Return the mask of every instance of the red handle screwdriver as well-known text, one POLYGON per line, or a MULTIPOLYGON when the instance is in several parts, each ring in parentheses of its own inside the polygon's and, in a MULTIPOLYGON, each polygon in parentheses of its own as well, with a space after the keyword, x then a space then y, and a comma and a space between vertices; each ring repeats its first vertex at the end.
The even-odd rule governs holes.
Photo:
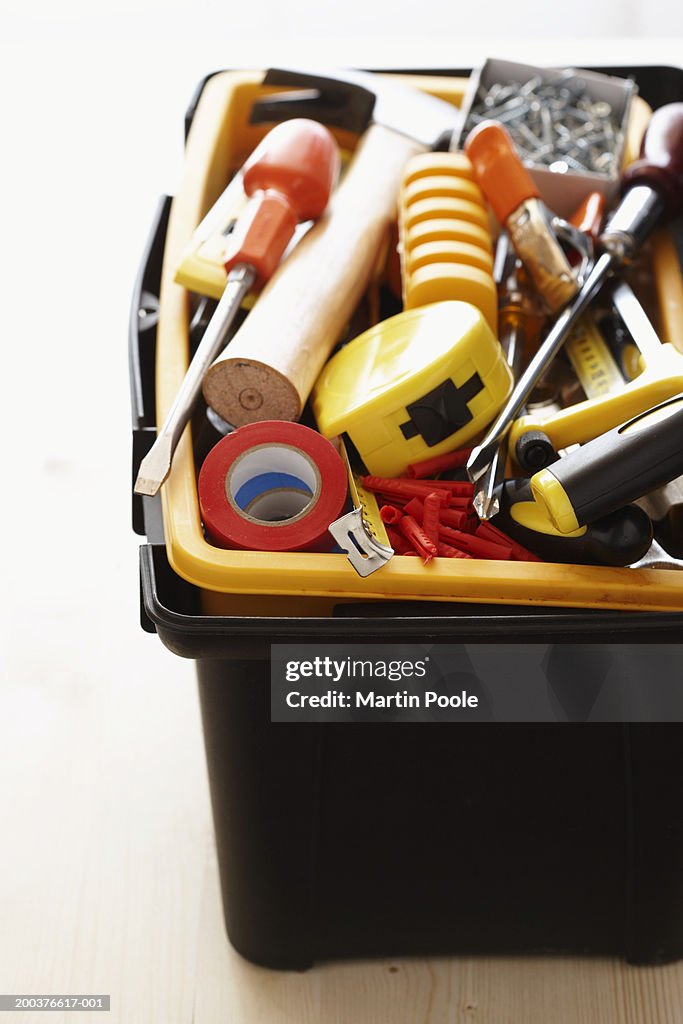
POLYGON ((321 217, 338 176, 340 163, 338 147, 331 133, 320 123, 306 119, 292 119, 273 128, 254 151, 243 167, 243 185, 249 200, 232 233, 225 265, 228 275, 225 290, 206 329, 171 408, 151 450, 141 463, 134 490, 137 494, 155 495, 170 472, 173 455, 196 402, 204 375, 225 346, 229 329, 244 298, 256 283, 262 285, 273 274, 299 223, 321 217))

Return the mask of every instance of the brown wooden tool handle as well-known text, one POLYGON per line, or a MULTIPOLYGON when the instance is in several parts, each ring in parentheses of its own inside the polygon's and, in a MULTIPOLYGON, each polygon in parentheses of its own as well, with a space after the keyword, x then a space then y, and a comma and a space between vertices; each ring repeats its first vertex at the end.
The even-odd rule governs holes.
POLYGON ((206 401, 219 415, 235 426, 264 419, 297 419, 320 371, 340 337, 371 278, 380 247, 395 216, 399 188, 406 161, 424 148, 419 143, 375 124, 363 136, 350 167, 325 214, 277 270, 232 341, 205 376, 203 390, 206 401))
POLYGON ((657 191, 666 205, 666 219, 674 218, 683 208, 683 102, 667 104, 654 112, 643 138, 640 159, 629 166, 622 179, 622 192, 635 185, 647 184, 657 191))

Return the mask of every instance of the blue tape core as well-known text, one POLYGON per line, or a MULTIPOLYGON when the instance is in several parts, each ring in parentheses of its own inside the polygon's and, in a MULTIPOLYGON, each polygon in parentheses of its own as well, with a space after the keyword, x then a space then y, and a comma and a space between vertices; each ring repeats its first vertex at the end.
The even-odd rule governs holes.
POLYGON ((257 475, 242 485, 234 496, 234 502, 242 511, 246 511, 254 501, 266 493, 276 490, 283 490, 294 491, 308 495, 312 497, 313 493, 310 487, 302 480, 290 474, 275 472, 270 472, 257 475))

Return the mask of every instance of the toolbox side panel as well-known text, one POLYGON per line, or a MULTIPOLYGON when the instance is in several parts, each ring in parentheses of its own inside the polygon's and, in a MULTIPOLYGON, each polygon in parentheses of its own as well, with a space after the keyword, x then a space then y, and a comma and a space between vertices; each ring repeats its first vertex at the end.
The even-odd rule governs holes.
MULTIPOLYGON (((133 436, 132 467, 132 482, 136 479, 140 463, 151 447, 156 436, 155 395, 155 370, 156 344, 162 260, 172 200, 170 196, 162 196, 158 202, 134 285, 129 316, 128 347, 133 436)), ((132 515, 134 533, 149 536, 142 497, 133 493, 132 515)))
POLYGON ((683 816, 681 796, 683 757, 683 726, 677 723, 643 724, 626 725, 625 765, 630 807, 628 912, 626 958, 636 964, 668 963, 683 957, 683 816))
POLYGON ((623 950, 626 816, 620 728, 616 726, 569 726, 469 724, 444 723, 426 726, 394 725, 339 726, 328 728, 321 837, 320 918, 328 925, 321 939, 321 956, 333 958, 351 950, 362 956, 530 953, 561 952, 613 954, 623 950))
POLYGON ((414 955, 561 953, 623 956, 633 963, 664 963, 683 955, 683 814, 678 796, 683 765, 683 726, 621 725, 388 724, 290 725, 270 723, 270 662, 207 660, 198 661, 199 685, 227 932, 236 949, 253 962, 276 969, 305 969, 317 961, 339 958, 414 955))
POLYGON ((319 727, 271 725, 269 667, 262 662, 226 662, 200 660, 197 665, 201 708, 227 932, 236 950, 253 962, 277 969, 305 969, 311 966, 318 950, 314 930, 320 806, 322 779, 321 761, 324 729, 319 727))

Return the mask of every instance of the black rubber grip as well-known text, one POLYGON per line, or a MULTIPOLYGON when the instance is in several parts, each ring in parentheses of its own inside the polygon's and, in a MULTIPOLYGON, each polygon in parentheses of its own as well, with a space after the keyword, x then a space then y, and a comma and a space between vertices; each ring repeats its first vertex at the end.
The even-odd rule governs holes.
MULTIPOLYGON (((589 523, 639 498, 683 473, 683 395, 663 403, 585 444, 543 472, 551 473, 561 485, 572 506, 579 524, 589 523)), ((553 496, 544 491, 549 510, 554 511, 553 496)))
POLYGON ((547 534, 531 529, 514 519, 511 510, 513 505, 519 502, 533 502, 529 479, 525 479, 507 480, 497 492, 500 503, 500 511, 493 522, 502 532, 548 562, 619 567, 632 565, 645 555, 652 542, 652 524, 647 514, 636 505, 629 505, 589 525, 581 536, 577 537, 559 535, 555 533, 547 534))

